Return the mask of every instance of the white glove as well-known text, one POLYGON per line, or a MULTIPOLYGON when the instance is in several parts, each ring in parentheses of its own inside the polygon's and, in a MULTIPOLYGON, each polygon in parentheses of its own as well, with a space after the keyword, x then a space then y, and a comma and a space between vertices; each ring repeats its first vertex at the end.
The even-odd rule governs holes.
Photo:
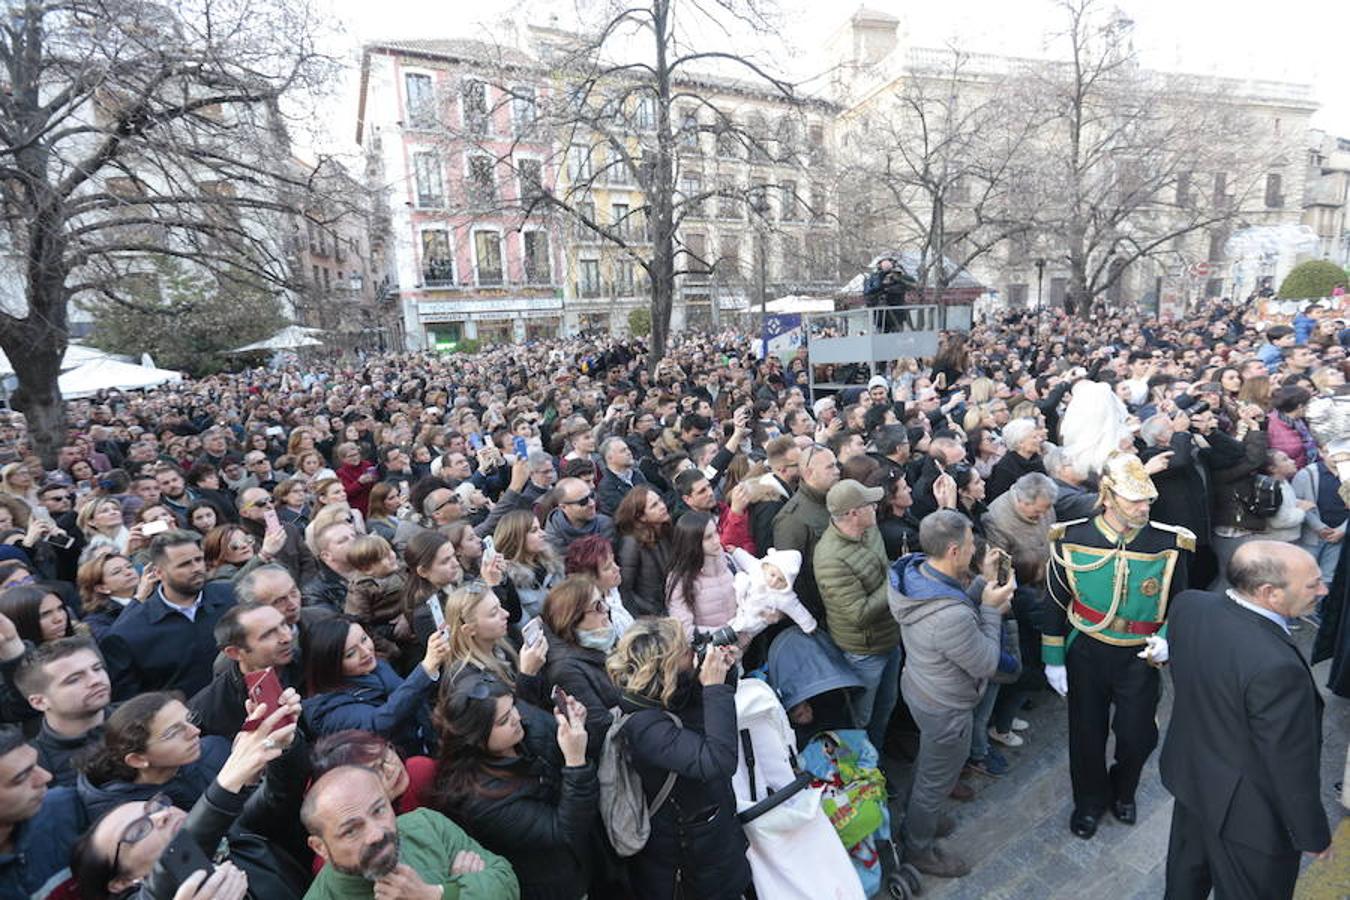
POLYGON ((1068 691, 1067 671, 1064 665, 1047 665, 1044 667, 1046 678, 1050 686, 1062 697, 1066 696, 1068 691))
POLYGON ((1169 660, 1169 644, 1167 640, 1156 635, 1150 635, 1147 639, 1145 647, 1137 656, 1152 665, 1160 666, 1169 660))

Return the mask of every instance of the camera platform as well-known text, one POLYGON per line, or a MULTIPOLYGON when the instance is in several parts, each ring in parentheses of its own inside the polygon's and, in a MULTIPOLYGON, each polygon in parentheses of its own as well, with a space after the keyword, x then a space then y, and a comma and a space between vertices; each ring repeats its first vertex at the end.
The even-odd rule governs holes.
POLYGON ((936 355, 941 332, 945 330, 969 330, 971 322, 970 308, 935 305, 906 305, 881 307, 862 307, 826 313, 803 313, 802 325, 808 352, 811 400, 866 381, 842 380, 837 377, 821 377, 823 370, 857 372, 866 364, 869 374, 885 370, 883 363, 906 358, 928 358, 936 355))

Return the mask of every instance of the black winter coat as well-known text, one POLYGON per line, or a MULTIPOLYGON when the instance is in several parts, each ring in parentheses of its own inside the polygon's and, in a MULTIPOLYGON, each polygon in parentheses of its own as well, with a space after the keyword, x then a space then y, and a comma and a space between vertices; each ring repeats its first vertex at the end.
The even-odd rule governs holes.
POLYGON ((1213 493, 1212 522, 1213 527, 1228 527, 1260 532, 1266 530, 1266 521, 1249 515, 1241 500, 1251 496, 1252 476, 1264 466, 1268 445, 1266 432, 1253 429, 1247 433, 1241 442, 1217 430, 1207 438, 1211 444, 1211 465, 1213 493), (1224 466, 1222 461, 1233 459, 1239 451, 1243 455, 1234 462, 1224 466))
POLYGON ((1023 475, 1031 473, 1045 473, 1041 456, 1037 454, 1028 459, 1010 450, 995 464, 987 481, 984 503, 991 503, 1010 488, 1023 475))
POLYGON ((626 535, 619 538, 617 558, 622 574, 620 593, 626 609, 635 617, 655 615, 666 616, 665 588, 669 565, 667 543, 659 541, 653 545, 642 545, 633 535, 626 535))
POLYGON ((552 718, 543 712, 521 710, 525 735, 522 757, 493 761, 494 773, 481 775, 478 793, 453 798, 444 812, 487 849, 508 859, 518 878, 522 900, 576 900, 587 893, 600 847, 599 788, 595 766, 564 767, 552 718))
POLYGON ((548 643, 548 654, 544 672, 545 692, 550 694, 555 686, 560 687, 586 707, 588 736, 587 757, 597 761, 604 737, 613 719, 610 709, 619 704, 620 694, 605 668, 606 654, 601 651, 587 648, 565 641, 545 625, 544 633, 548 643))
POLYGON ((1185 527, 1196 535, 1198 546, 1208 546, 1210 542, 1210 512, 1209 493, 1198 450, 1189 431, 1172 435, 1168 447, 1148 447, 1139 452, 1140 460, 1146 461, 1168 450, 1173 453, 1167 468, 1152 477, 1159 494, 1150 511, 1151 521, 1185 527))
POLYGON ((651 834, 645 847, 629 861, 633 892, 646 900, 670 900, 678 895, 703 900, 732 900, 741 896, 752 881, 745 851, 748 845, 736 813, 736 804, 731 782, 738 760, 738 736, 733 685, 701 686, 693 680, 678 691, 669 709, 681 719, 683 727, 676 726, 663 710, 650 701, 625 695, 620 702, 621 708, 634 714, 622 730, 648 800, 656 796, 670 771, 679 775, 668 800, 651 819, 651 834))

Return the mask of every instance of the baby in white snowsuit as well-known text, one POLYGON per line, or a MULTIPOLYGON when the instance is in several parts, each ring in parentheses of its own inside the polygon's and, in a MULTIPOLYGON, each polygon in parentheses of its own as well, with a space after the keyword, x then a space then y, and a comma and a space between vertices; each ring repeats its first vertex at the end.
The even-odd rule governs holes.
POLYGON ((793 590, 793 582, 801 567, 802 556, 799 551, 770 549, 761 561, 739 547, 730 551, 738 570, 734 577, 738 612, 729 624, 742 639, 753 636, 779 620, 786 614, 806 633, 814 631, 818 624, 793 590))

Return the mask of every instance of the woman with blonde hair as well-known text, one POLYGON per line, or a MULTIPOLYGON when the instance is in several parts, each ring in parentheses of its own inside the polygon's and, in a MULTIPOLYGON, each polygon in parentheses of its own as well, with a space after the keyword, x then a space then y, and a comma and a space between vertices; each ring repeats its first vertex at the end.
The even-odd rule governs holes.
POLYGON ((336 478, 336 473, 328 467, 322 455, 315 449, 301 452, 296 458, 296 469, 294 477, 307 484, 312 484, 317 481, 336 478))
POLYGON ((736 655, 734 647, 708 647, 698 671, 682 625, 673 618, 639 619, 622 637, 606 662, 608 674, 620 692, 619 708, 628 718, 621 728, 629 754, 647 797, 654 797, 673 776, 668 801, 650 815, 651 831, 646 845, 630 861, 631 884, 637 896, 665 900, 675 897, 675 884, 683 887, 683 896, 729 900, 743 896, 752 879, 745 853, 747 843, 738 818, 731 780, 737 766, 738 744, 734 686, 725 682, 736 655), (699 811, 696 832, 680 816, 699 811))
POLYGON ((1272 407, 1272 386, 1269 376, 1252 376, 1244 380, 1237 396, 1238 403, 1252 403, 1260 407, 1263 412, 1269 413, 1272 407))
POLYGON ((508 638, 509 627, 506 611, 491 588, 482 583, 476 582, 449 592, 444 604, 445 630, 450 642, 446 663, 446 671, 452 683, 469 673, 490 674, 509 685, 526 701, 547 709, 545 685, 541 675, 548 652, 548 641, 541 634, 534 643, 527 643, 518 654, 508 638))
POLYGON ((493 535, 496 550, 505 562, 505 577, 501 585, 502 601, 509 613, 512 624, 522 625, 539 615, 549 589, 564 577, 564 566, 547 541, 543 529, 530 510, 515 510, 503 516, 497 525, 493 535))
POLYGON ((994 398, 994 381, 987 377, 978 377, 972 381, 969 387, 968 405, 973 407, 987 403, 994 398))
POLYGON ((112 497, 99 497, 90 500, 81 508, 77 516, 77 525, 85 535, 89 548, 101 544, 111 547, 116 553, 127 553, 131 533, 124 524, 122 505, 118 500, 112 497))
POLYGON ((343 503, 331 503, 315 511, 305 528, 304 539, 311 552, 317 557, 318 553, 314 539, 328 525, 337 522, 345 522, 352 525, 358 537, 366 533, 364 523, 357 512, 343 503))
POLYGON ((81 600, 83 623, 88 626, 95 640, 101 640, 124 609, 133 602, 143 602, 155 588, 155 578, 140 576, 128 557, 114 552, 107 548, 102 548, 80 566, 77 573, 76 584, 81 600))
POLYGON ((37 509, 41 504, 33 477, 25 462, 12 462, 0 469, 0 492, 16 498, 24 503, 31 509, 37 509))
POLYGON ((254 569, 271 561, 285 545, 286 535, 283 529, 267 532, 263 540, 261 551, 257 549, 252 538, 242 526, 227 523, 210 529, 205 536, 202 543, 208 581, 236 581, 254 569))

